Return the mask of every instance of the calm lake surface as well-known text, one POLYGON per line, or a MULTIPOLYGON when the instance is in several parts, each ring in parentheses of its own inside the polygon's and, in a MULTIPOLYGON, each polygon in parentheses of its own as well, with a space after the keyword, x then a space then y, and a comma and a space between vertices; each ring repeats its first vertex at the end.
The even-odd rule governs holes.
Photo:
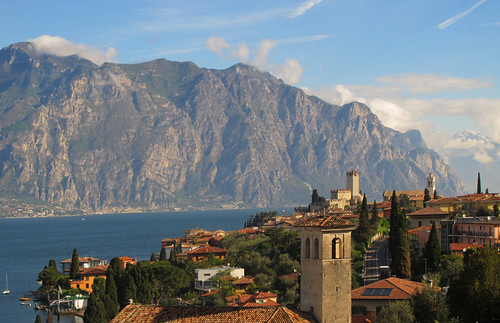
MULTIPOLYGON (((136 257, 140 260, 148 260, 153 252, 159 252, 161 248, 161 240, 165 238, 184 236, 184 230, 198 227, 209 230, 221 229, 226 231, 242 229, 249 216, 266 209, 252 210, 189 211, 181 212, 99 215, 42 218, 0 219, 0 291, 5 290, 5 274, 8 274, 9 295, 0 295, 0 322, 34 322, 37 313, 41 315, 44 323, 46 319, 46 311, 34 311, 33 307, 20 305, 19 298, 39 287, 36 283, 39 272, 47 265, 50 259, 55 259, 61 271, 61 260, 71 258, 73 249, 77 248, 80 257, 89 256, 109 260, 115 257, 123 256, 136 257)), ((59 323, 84 322, 81 318, 69 316, 61 316, 59 323)), ((291 209, 285 209, 285 213, 291 214, 291 209)))

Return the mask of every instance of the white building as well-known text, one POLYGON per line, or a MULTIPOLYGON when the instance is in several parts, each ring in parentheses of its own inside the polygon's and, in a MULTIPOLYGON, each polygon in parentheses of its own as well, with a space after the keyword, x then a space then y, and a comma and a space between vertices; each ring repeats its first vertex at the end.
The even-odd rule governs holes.
POLYGON ((218 289, 218 281, 213 279, 216 275, 220 273, 225 275, 229 275, 237 279, 244 277, 244 268, 239 268, 227 266, 222 266, 220 267, 209 268, 201 269, 195 269, 195 289, 204 292, 209 292, 218 289), (223 272, 227 271, 227 273, 223 272))

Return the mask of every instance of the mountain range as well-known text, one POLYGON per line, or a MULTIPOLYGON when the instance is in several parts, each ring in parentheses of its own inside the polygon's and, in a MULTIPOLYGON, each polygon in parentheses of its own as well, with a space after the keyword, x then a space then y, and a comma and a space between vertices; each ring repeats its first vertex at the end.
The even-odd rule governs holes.
POLYGON ((345 172, 351 170, 360 171, 360 187, 370 200, 379 199, 384 190, 423 189, 429 171, 436 176, 438 194, 455 195, 464 191, 462 181, 434 150, 429 149, 417 129, 402 133, 384 126, 365 104, 355 102, 340 106, 327 103, 250 66, 238 64, 224 70, 200 68, 191 62, 174 62, 162 59, 136 64, 105 63, 100 66, 77 56, 56 56, 39 53, 30 43, 17 43, 0 50, 0 197, 27 197, 72 209, 103 211, 121 207, 138 207, 150 209, 167 209, 288 206, 308 204, 312 188, 328 198, 330 189, 345 188, 345 172))

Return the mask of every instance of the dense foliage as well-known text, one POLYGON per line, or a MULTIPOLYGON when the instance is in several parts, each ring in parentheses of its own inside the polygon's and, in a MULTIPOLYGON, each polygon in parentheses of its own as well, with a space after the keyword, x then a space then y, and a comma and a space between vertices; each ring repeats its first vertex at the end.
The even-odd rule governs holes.
POLYGON ((245 227, 259 227, 264 225, 265 223, 278 215, 277 211, 270 211, 268 212, 260 212, 258 213, 254 216, 250 216, 246 223, 245 222, 245 227))
POLYGON ((497 249, 486 246, 482 248, 469 249, 465 252, 463 260, 464 266, 458 279, 452 282, 449 291, 449 295, 450 309, 453 315, 457 315, 466 322, 500 322, 500 255, 497 249))

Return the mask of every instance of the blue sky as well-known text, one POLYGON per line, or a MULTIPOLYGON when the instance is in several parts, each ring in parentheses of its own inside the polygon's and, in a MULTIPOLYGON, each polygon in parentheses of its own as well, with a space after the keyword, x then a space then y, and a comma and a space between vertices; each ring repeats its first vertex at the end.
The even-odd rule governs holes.
POLYGON ((446 158, 467 151, 481 165, 500 164, 500 155, 485 140, 465 141, 450 136, 466 129, 478 130, 495 142, 500 142, 500 0, 389 0, 383 1, 363 0, 209 1, 191 0, 177 1, 141 0, 107 1, 4 1, 0 8, 0 47, 31 39, 42 50, 63 55, 77 53, 99 64, 106 60, 123 63, 135 63, 161 58, 177 61, 192 61, 201 67, 223 69, 241 61, 253 65, 332 103, 341 104, 355 100, 367 103, 386 126, 402 131, 414 128, 421 130, 428 144, 446 158))

